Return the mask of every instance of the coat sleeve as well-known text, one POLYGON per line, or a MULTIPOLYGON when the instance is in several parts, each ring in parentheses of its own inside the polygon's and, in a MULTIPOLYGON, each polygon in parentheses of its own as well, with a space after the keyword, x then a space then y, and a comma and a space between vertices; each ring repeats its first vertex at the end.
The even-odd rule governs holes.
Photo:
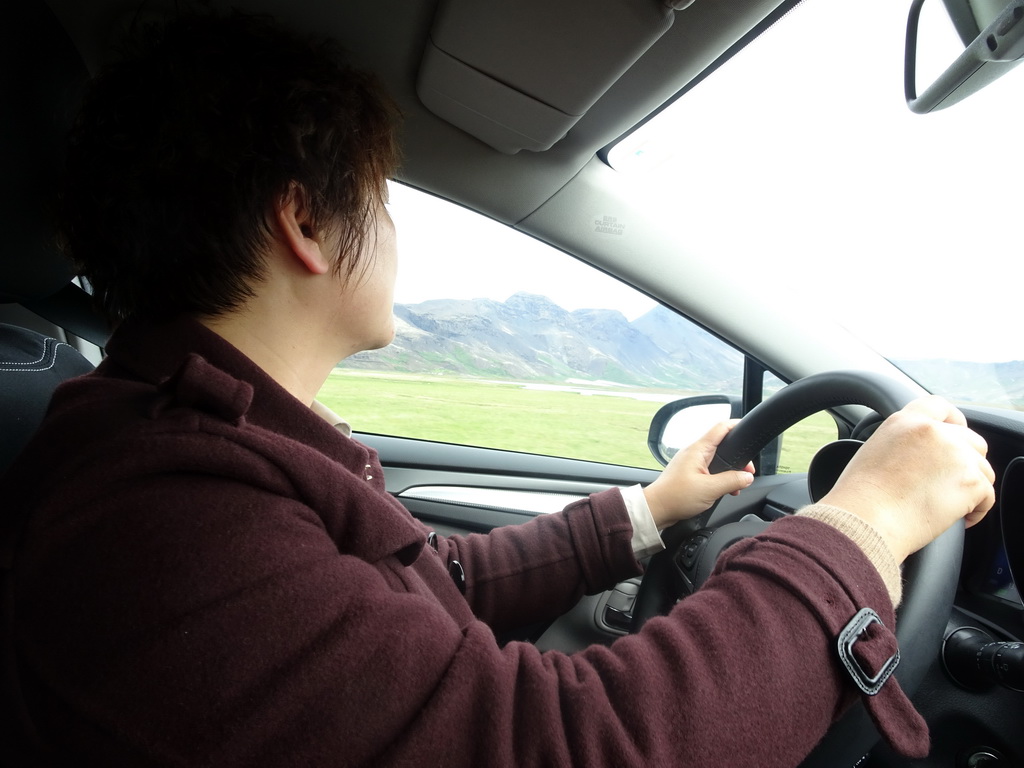
POLYGON ((555 618, 565 613, 585 594, 595 594, 643 571, 631 550, 632 529, 619 489, 610 489, 570 505, 560 513, 539 516, 522 525, 499 528, 486 535, 454 536, 438 540, 438 551, 444 561, 458 560, 466 572, 466 598, 475 615, 498 631, 555 618))
MULTIPOLYGON (((470 616, 461 621, 432 596, 403 590, 403 570, 340 553, 312 510, 297 501, 217 477, 175 474, 109 489, 56 519, 19 565, 22 662, 44 733, 58 734, 80 764, 265 766, 585 766, 592 768, 661 765, 796 765, 822 735, 849 695, 819 615, 822 603, 855 590, 891 625, 892 613, 880 578, 853 543, 817 520, 785 519, 725 558, 705 588, 635 635, 573 655, 543 653, 523 642, 499 647, 488 625, 470 616)), ((596 589, 611 572, 584 577, 596 589)))

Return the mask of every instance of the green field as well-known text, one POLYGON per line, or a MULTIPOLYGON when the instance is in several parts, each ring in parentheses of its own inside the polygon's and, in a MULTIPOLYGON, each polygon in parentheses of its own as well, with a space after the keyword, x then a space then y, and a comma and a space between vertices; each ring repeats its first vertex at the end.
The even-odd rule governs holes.
MULTIPOLYGON (((447 377, 334 370, 318 396, 322 402, 350 422, 356 431, 404 436, 437 441, 496 448, 641 467, 659 468, 646 446, 649 423, 661 404, 608 395, 526 389, 521 383, 460 379, 447 377)), ((784 440, 779 470, 802 471, 816 448, 836 436, 829 417, 821 415, 788 431, 784 440)))

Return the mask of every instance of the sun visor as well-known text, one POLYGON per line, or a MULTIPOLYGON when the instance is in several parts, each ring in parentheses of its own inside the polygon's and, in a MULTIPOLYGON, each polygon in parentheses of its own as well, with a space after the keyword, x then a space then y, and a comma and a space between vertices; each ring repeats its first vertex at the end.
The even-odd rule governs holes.
POLYGON ((662 0, 545 0, 442 0, 426 48, 418 79, 418 95, 425 106, 440 117, 504 153, 513 154, 523 149, 543 151, 555 144, 647 49, 671 27, 675 11, 662 0))

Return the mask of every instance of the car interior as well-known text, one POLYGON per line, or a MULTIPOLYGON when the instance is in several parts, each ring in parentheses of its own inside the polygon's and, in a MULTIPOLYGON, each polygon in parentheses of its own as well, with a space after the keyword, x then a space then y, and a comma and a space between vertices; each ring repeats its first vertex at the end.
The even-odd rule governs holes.
MULTIPOLYGON (((687 246, 686 209, 672 212, 672 200, 653 203, 608 162, 616 142, 698 88, 714 88, 714 73, 800 7, 799 0, 519 0, 405 0, 400 3, 304 0, 217 0, 209 5, 272 15, 297 30, 337 38, 357 67, 375 72, 401 107, 403 161, 395 182, 456 204, 534 238, 632 287, 710 332, 743 356, 742 390, 676 404, 637 430, 665 463, 663 436, 673 413, 715 402, 743 421, 717 458, 724 469, 754 460, 761 471, 751 490, 726 499, 692 526, 668 532, 668 550, 650 562, 644 578, 586 599, 551 625, 524 627, 505 637, 568 653, 596 643, 610 644, 700 585, 723 547, 818 498, 848 459, 843 448, 825 447, 806 472, 773 472, 773 440, 801 419, 826 411, 841 439, 865 439, 880 420, 929 388, 841 328, 807 316, 793 296, 777 296, 723 266, 719 253, 687 246), (733 526, 697 568, 684 565, 677 553, 703 527, 733 526), (768 375, 790 385, 765 398, 768 375)), ((119 31, 178 10, 179 3, 130 0, 14 0, 2 26, 2 124, 4 254, 0 263, 0 472, 7 468, 40 420, 55 386, 98 365, 109 330, 57 246, 50 211, 60 175, 63 138, 88 77, 101 68, 119 31)), ((952 529, 907 562, 898 631, 903 657, 896 674, 931 728, 932 752, 926 760, 908 762, 883 745, 862 707, 856 707, 832 729, 804 766, 1023 766, 1024 755, 1024 605, 1015 586, 1024 578, 1024 399, 1014 406, 961 403, 970 425, 986 439, 996 476, 997 505, 975 529, 952 529)), ((440 534, 482 532, 531 519, 540 500, 555 504, 612 487, 650 483, 655 469, 376 433, 372 424, 359 424, 355 436, 380 452, 389 492, 440 534)), ((965 50, 931 87, 915 87, 913 66, 917 36, 910 35, 906 100, 923 121, 968 99, 1013 68, 1024 51, 1024 1, 929 0, 952 18, 965 50)), ((21 765, 19 742, 33 728, 17 689, 17 663, 4 602, 0 764, 21 765)), ((21 520, 2 509, 2 554, 5 597, 21 520)), ((742 186, 745 170, 721 159, 723 173, 742 186)), ((913 32, 921 1, 906 4, 913 32)), ((894 66, 892 80, 903 85, 904 70, 894 66)), ((703 151, 679 138, 683 153, 703 151)))

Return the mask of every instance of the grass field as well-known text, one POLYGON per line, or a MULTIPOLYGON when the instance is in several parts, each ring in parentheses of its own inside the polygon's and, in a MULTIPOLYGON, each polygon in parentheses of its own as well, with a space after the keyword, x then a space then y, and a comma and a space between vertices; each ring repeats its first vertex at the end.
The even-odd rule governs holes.
MULTIPOLYGON (((460 379, 448 377, 334 370, 317 398, 348 421, 358 431, 488 447, 642 467, 659 468, 646 446, 649 423, 661 404, 618 396, 529 389, 518 383, 460 379)), ((836 436, 829 417, 821 415, 788 431, 784 439, 780 470, 801 471, 817 447, 836 436)))

